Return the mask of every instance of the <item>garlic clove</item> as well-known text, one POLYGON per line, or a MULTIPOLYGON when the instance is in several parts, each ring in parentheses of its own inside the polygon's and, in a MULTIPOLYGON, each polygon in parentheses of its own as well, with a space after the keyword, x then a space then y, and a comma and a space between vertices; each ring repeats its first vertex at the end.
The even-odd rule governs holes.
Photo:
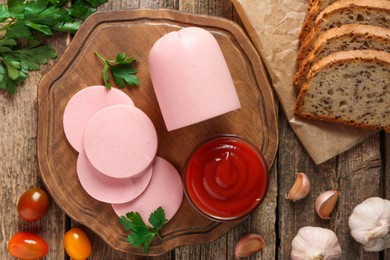
POLYGON ((296 179, 293 185, 285 197, 290 200, 295 201, 302 199, 308 195, 310 191, 311 184, 309 178, 304 173, 300 172, 296 174, 296 179))
POLYGON ((260 235, 250 233, 241 238, 236 245, 234 255, 236 259, 243 257, 249 256, 261 250, 265 247, 265 243, 263 239, 260 235))
POLYGON ((330 190, 322 193, 318 196, 315 202, 315 209, 320 218, 325 219, 330 219, 330 217, 334 209, 339 197, 339 192, 335 190, 330 190))

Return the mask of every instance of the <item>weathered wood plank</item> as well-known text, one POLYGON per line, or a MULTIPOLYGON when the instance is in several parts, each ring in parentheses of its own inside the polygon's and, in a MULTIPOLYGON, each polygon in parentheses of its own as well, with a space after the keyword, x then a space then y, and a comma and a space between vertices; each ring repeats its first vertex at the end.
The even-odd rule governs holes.
MULTIPOLYGON (((274 259, 277 254, 279 259, 288 259, 291 248, 291 241, 300 227, 307 225, 312 225, 330 228, 338 234, 343 250, 343 259, 389 259, 390 251, 382 253, 366 253, 359 244, 350 237, 347 222, 353 207, 368 197, 375 196, 390 198, 390 139, 388 134, 378 134, 334 159, 317 166, 313 163, 290 128, 283 115, 281 115, 280 126, 280 146, 278 158, 271 172, 271 185, 266 201, 253 215, 227 234, 209 244, 182 247, 154 259, 232 259, 235 245, 242 236, 250 232, 262 234, 268 246, 261 252, 248 259, 274 259), (341 196, 331 220, 320 220, 314 210, 314 202, 319 193, 328 189, 337 189, 341 191, 341 196), (312 182, 312 190, 307 198, 294 203, 286 200, 283 195, 288 191, 295 179, 295 173, 300 171, 305 172, 312 182), (383 143, 382 150, 380 146, 381 136, 383 143), (278 238, 281 244, 276 248, 278 238), (275 234, 275 224, 278 229, 275 234)), ((0 175, 2 186, 0 196, 3 207, 0 212, 2 222, 0 236, 1 240, 0 259, 10 259, 6 248, 10 236, 18 231, 24 230, 38 233, 49 242, 50 250, 47 259, 66 259, 62 246, 62 237, 65 230, 65 216, 53 202, 47 216, 37 223, 29 224, 21 220, 17 214, 16 206, 19 196, 28 188, 34 186, 43 186, 40 180, 36 160, 36 86, 41 76, 51 67, 46 65, 42 71, 33 73, 29 79, 12 100, 0 94, 0 175)), ((207 0, 152 1, 148 0, 134 1, 113 0, 102 6, 100 10, 126 9, 139 7, 152 8, 169 8, 194 13, 214 15, 240 21, 229 1, 207 0)), ((91 239, 93 250, 91 259, 153 259, 125 254, 112 249, 93 233, 82 226, 91 239)), ((56 36, 53 45, 61 54, 69 40, 62 36, 56 36)), ((71 226, 80 226, 76 223, 72 222, 71 226)))
MULTIPOLYGON (((12 235, 18 232, 23 231, 34 233, 42 237, 48 242, 49 248, 48 259, 64 259, 64 254, 63 250, 58 250, 58 244, 62 245, 62 240, 65 224, 65 216, 52 200, 47 216, 36 222, 30 223, 22 220, 17 213, 17 203, 19 198, 23 192, 32 187, 45 187, 40 180, 38 165, 36 160, 37 112, 36 104, 37 100, 37 85, 41 77, 49 70, 50 66, 55 61, 51 61, 49 65, 43 66, 41 71, 37 72, 32 72, 27 80, 19 87, 17 93, 11 97, 0 93, 0 182, 2 185, 0 192, 1 209, 0 214, 1 221, 0 232, 0 259, 10 259, 7 249, 8 242, 12 235)), ((66 46, 68 37, 65 35, 57 35, 49 42, 60 55, 66 46)))
POLYGON ((334 181, 335 172, 334 159, 317 167, 308 156, 303 147, 293 132, 285 119, 284 115, 280 115, 280 138, 285 141, 279 145, 278 162, 279 197, 278 202, 279 207, 278 214, 280 246, 278 254, 280 259, 288 259, 291 251, 291 241, 301 227, 311 225, 325 227, 330 224, 326 222, 322 223, 318 219, 314 210, 314 202, 319 193, 324 190, 334 188, 335 180, 334 181), (307 197, 299 201, 293 202, 286 199, 285 196, 295 181, 296 175, 299 171, 306 174, 310 180, 312 185, 311 191, 307 197))
POLYGON ((278 166, 279 176, 279 235, 281 240, 279 255, 279 259, 287 259, 291 250, 291 241, 301 226, 311 225, 329 228, 337 233, 343 252, 343 259, 378 259, 380 254, 376 253, 365 253, 361 246, 357 244, 349 234, 348 219, 354 207, 366 198, 373 196, 380 196, 383 192, 381 184, 381 165, 380 142, 378 135, 374 136, 337 157, 319 165, 314 165, 291 130, 286 120, 281 120, 280 127, 280 140, 284 141, 280 143, 278 156, 279 162, 278 166), (315 200, 320 193, 332 189, 340 191, 341 195, 335 210, 330 220, 321 220, 314 211, 315 200), (303 172, 307 174, 312 184, 311 191, 308 197, 300 201, 294 202, 287 201, 284 197, 294 182, 296 172, 303 172))
POLYGON ((179 0, 179 8, 177 8, 181 11, 192 13, 208 15, 223 17, 225 18, 232 19, 233 10, 233 6, 231 2, 229 1, 207 0, 179 0))
MULTIPOLYGON (((385 165, 384 164, 383 180, 382 178, 383 184, 383 198, 390 200, 390 134, 383 133, 382 138, 382 148, 381 146, 382 157, 384 161, 385 165)), ((383 256, 384 255, 383 259, 390 259, 390 249, 388 249, 383 252, 383 256)))
POLYGON ((335 218, 336 222, 331 224, 338 231, 336 231, 343 249, 343 256, 358 259, 380 259, 380 253, 368 253, 363 250, 362 246, 355 241, 350 235, 350 231, 348 225, 348 219, 352 212, 353 208, 367 198, 375 196, 382 196, 383 191, 381 182, 382 178, 382 165, 380 149, 380 142, 379 135, 375 135, 365 141, 339 156, 338 175, 341 194, 335 218))

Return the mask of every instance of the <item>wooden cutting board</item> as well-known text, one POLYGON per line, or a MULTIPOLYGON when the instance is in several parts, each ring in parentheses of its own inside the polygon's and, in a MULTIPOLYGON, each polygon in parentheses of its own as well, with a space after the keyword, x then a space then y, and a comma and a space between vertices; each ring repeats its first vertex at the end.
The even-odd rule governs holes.
MULTIPOLYGON (((82 188, 77 178, 76 169, 77 153, 66 140, 62 126, 64 108, 71 97, 80 90, 88 86, 103 84, 101 76, 102 63, 94 54, 94 50, 108 58, 115 58, 117 53, 122 52, 137 58, 136 66, 141 83, 139 87, 128 88, 124 90, 134 101, 135 105, 144 111, 152 120, 157 130, 159 141, 158 155, 168 160, 181 172, 186 158, 195 145, 212 135, 224 133, 238 134, 250 140, 261 149, 270 167, 275 159, 278 143, 277 113, 275 109, 274 96, 259 55, 242 29, 233 22, 220 18, 182 13, 176 11, 135 9, 135 10, 100 12, 87 19, 73 39, 67 49, 49 72, 41 80, 38 87, 38 129, 37 152, 41 176, 54 201, 73 219, 89 228, 101 237, 104 241, 115 249, 128 253, 141 254, 141 249, 132 247, 126 240, 127 233, 120 225, 115 214, 110 205, 94 200, 82 188), (210 31, 214 35, 221 47, 234 81, 242 107, 238 110, 194 125, 173 131, 167 133, 157 102, 149 76, 147 58, 150 50, 155 41, 165 34, 189 26, 200 27, 210 31)), ((159 255, 179 246, 209 242, 216 239, 233 228, 239 221, 220 223, 205 219, 192 208, 184 197, 182 204, 177 214, 162 230, 163 240, 154 240, 147 255, 159 255)))

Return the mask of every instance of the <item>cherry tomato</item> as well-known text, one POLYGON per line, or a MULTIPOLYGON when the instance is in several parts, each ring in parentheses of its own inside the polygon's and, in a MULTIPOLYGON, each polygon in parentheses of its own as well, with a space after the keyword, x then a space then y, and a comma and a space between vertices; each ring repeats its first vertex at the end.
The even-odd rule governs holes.
POLYGON ((41 219, 46 213, 48 209, 49 205, 49 197, 47 193, 43 190, 39 188, 31 188, 23 193, 19 199, 18 204, 18 213, 24 220, 32 222, 41 219))
POLYGON ((45 256, 48 252, 48 245, 44 239, 34 234, 26 232, 19 232, 14 235, 10 240, 8 246, 8 251, 12 256, 26 260, 31 260, 40 258, 45 256))
POLYGON ((91 253, 91 246, 90 241, 88 237, 85 232, 78 228, 73 228, 71 229, 65 233, 64 238, 64 247, 68 255, 74 260, 83 260, 89 257, 91 253))

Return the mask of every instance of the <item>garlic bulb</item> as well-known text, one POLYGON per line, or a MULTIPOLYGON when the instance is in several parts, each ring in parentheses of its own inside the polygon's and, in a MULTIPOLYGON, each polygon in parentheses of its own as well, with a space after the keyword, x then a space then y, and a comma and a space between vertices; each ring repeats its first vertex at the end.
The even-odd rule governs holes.
POLYGON ((349 219, 348 223, 352 236, 355 240, 363 245, 366 251, 380 251, 386 248, 390 248, 390 236, 389 232, 390 224, 390 201, 377 197, 373 197, 367 199, 355 207, 349 219))
POLYGON ((301 228, 293 239, 292 242, 292 248, 290 256, 290 260, 336 260, 341 258, 341 248, 337 237, 335 233, 331 230, 323 228, 317 227, 307 226, 301 228))

